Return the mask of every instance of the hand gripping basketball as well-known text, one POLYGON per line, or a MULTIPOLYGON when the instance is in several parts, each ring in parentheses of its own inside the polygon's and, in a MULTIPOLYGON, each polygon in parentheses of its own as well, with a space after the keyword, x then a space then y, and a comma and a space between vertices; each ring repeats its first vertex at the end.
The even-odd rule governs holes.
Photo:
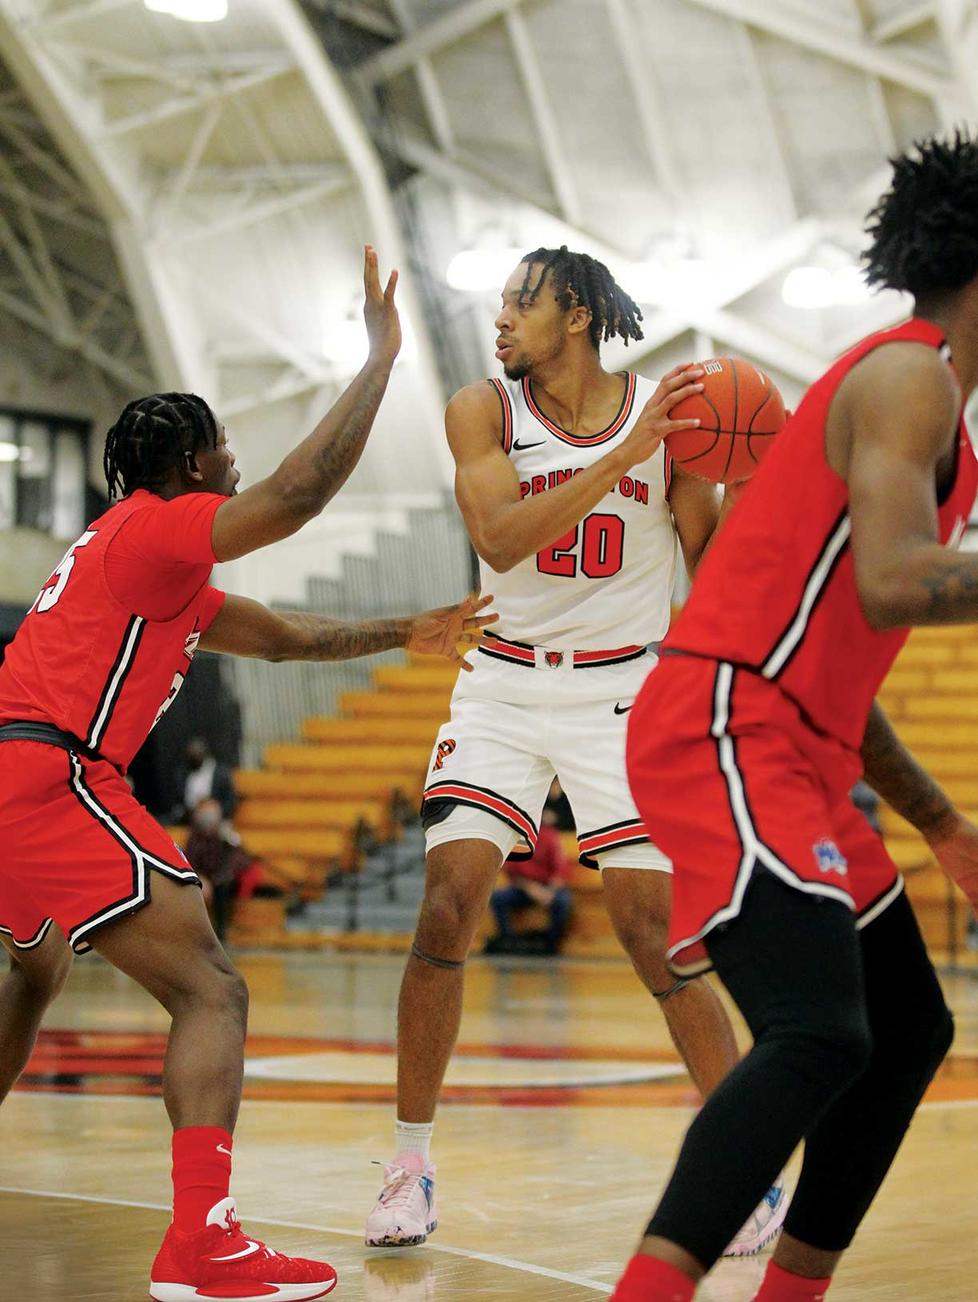
POLYGON ((758 367, 741 359, 714 358, 701 363, 704 378, 702 392, 672 409, 672 419, 697 416, 701 418, 699 429, 679 429, 667 437, 667 446, 675 465, 685 473, 712 483, 729 484, 748 480, 786 422, 783 400, 772 380, 758 367))
POLYGON ((645 405, 629 435, 623 440, 620 450, 629 468, 648 460, 658 449, 664 438, 673 432, 698 428, 701 423, 700 418, 672 419, 670 413, 674 406, 702 392, 704 386, 699 381, 704 373, 700 366, 684 364, 673 369, 660 382, 653 395, 645 405))

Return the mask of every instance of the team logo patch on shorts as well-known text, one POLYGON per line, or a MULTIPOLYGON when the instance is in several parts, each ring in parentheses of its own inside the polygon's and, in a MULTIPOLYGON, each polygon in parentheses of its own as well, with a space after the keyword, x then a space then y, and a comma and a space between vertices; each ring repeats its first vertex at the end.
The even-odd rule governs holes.
POLYGON ((560 651, 547 651, 545 654, 545 660, 548 667, 555 668, 559 668, 563 664, 564 658, 564 653, 560 651))
POLYGON ((438 771, 443 768, 445 760, 456 750, 457 744, 454 739, 445 739, 438 745, 434 762, 432 766, 432 771, 438 771))
POLYGON ((820 871, 826 874, 835 872, 842 876, 847 875, 848 867, 847 861, 838 848, 833 842, 826 838, 815 843, 812 848, 816 863, 820 871))

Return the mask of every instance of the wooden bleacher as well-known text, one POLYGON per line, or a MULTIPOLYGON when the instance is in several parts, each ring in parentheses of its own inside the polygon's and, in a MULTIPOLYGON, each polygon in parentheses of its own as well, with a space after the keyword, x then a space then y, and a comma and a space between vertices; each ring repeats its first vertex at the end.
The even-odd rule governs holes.
MULTIPOLYGON (((399 833, 391 808, 397 801, 417 806, 434 737, 447 712, 456 671, 446 663, 412 655, 407 665, 377 670, 374 691, 347 693, 341 699, 339 717, 315 717, 304 720, 301 741, 267 746, 263 769, 238 771, 235 782, 242 802, 235 821, 248 848, 268 863, 273 877, 308 900, 320 897, 331 874, 360 868, 364 830, 381 842, 399 833)), ((968 815, 978 820, 978 644, 970 627, 915 630, 886 683, 880 698, 901 737, 968 815)), ((888 848, 907 877, 909 892, 929 944, 938 951, 948 948, 948 885, 922 837, 885 806, 881 817, 888 848)), ((571 883, 576 907, 565 951, 572 954, 620 954, 604 905, 599 875, 576 864, 571 883)), ((249 915, 262 913, 263 900, 250 901, 238 938, 286 942, 283 924, 275 931, 269 911, 252 926, 249 915)), ((958 900, 955 940, 962 943, 967 907, 958 900)), ((527 910, 524 926, 543 926, 542 910, 527 910)), ((576 861, 574 834, 564 834, 566 853, 576 861)), ((383 947, 405 947, 409 940, 383 939, 383 947)), ((371 937, 357 936, 350 943, 371 947, 371 937)), ((490 935, 492 924, 488 915, 479 937, 490 935)))
MULTIPOLYGON (((960 626, 915 629, 884 685, 880 698, 900 737, 969 817, 978 820, 978 644, 973 627, 960 626)), ((963 896, 950 886, 921 836, 900 817, 884 806, 880 815, 889 852, 907 875, 907 888, 928 944, 936 951, 946 951, 949 945, 949 891, 956 900, 953 940, 960 946, 969 910, 963 896)))
MULTIPOLYGON (((267 746, 262 769, 237 771, 234 779, 241 802, 234 821, 247 849, 268 864, 272 879, 307 901, 323 896, 328 878, 338 871, 356 872, 362 864, 364 835, 379 843, 399 836, 398 807, 418 804, 436 729, 446 717, 457 670, 442 660, 412 656, 405 667, 386 667, 376 671, 374 691, 347 693, 341 698, 339 717, 308 717, 302 724, 302 741, 267 746)), ((252 939, 259 930, 264 943, 287 941, 283 915, 276 937, 269 937, 267 921, 259 928, 250 927, 251 914, 268 913, 264 900, 252 900, 235 915, 235 939, 252 939)))

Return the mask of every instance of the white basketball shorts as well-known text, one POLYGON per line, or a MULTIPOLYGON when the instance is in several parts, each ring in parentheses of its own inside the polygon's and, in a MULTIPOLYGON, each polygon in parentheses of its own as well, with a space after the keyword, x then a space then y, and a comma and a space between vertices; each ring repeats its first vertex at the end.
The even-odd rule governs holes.
POLYGON ((574 667, 571 654, 536 649, 533 663, 510 662, 477 650, 470 658, 474 672, 460 674, 452 699, 450 720, 439 730, 430 761, 423 800, 427 848, 461 839, 484 839, 495 843, 504 857, 532 853, 545 800, 555 774, 568 798, 577 824, 580 861, 592 869, 610 866, 672 871, 669 859, 651 843, 630 794, 625 767, 625 737, 630 706, 657 658, 650 652, 620 663, 574 667))

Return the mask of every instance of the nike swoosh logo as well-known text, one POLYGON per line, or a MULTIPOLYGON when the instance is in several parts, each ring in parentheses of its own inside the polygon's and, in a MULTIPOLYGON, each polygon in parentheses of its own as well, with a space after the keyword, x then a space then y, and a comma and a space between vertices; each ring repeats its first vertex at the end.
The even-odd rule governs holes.
POLYGON ((632 709, 632 705, 629 705, 622 707, 620 702, 614 706, 614 713, 618 715, 624 714, 628 712, 632 709))
POLYGON ((522 443, 518 440, 513 443, 513 450, 527 450, 538 446, 542 446, 547 440, 543 440, 532 443, 522 443))
POLYGON ((216 1146, 216 1151, 230 1156, 232 1155, 231 1150, 221 1144, 216 1146))
POLYGON ((243 1250, 236 1253, 222 1256, 211 1255, 209 1259, 213 1262, 225 1262, 242 1259, 248 1257, 261 1250, 261 1244, 254 1241, 248 1240, 248 1246, 243 1250))

